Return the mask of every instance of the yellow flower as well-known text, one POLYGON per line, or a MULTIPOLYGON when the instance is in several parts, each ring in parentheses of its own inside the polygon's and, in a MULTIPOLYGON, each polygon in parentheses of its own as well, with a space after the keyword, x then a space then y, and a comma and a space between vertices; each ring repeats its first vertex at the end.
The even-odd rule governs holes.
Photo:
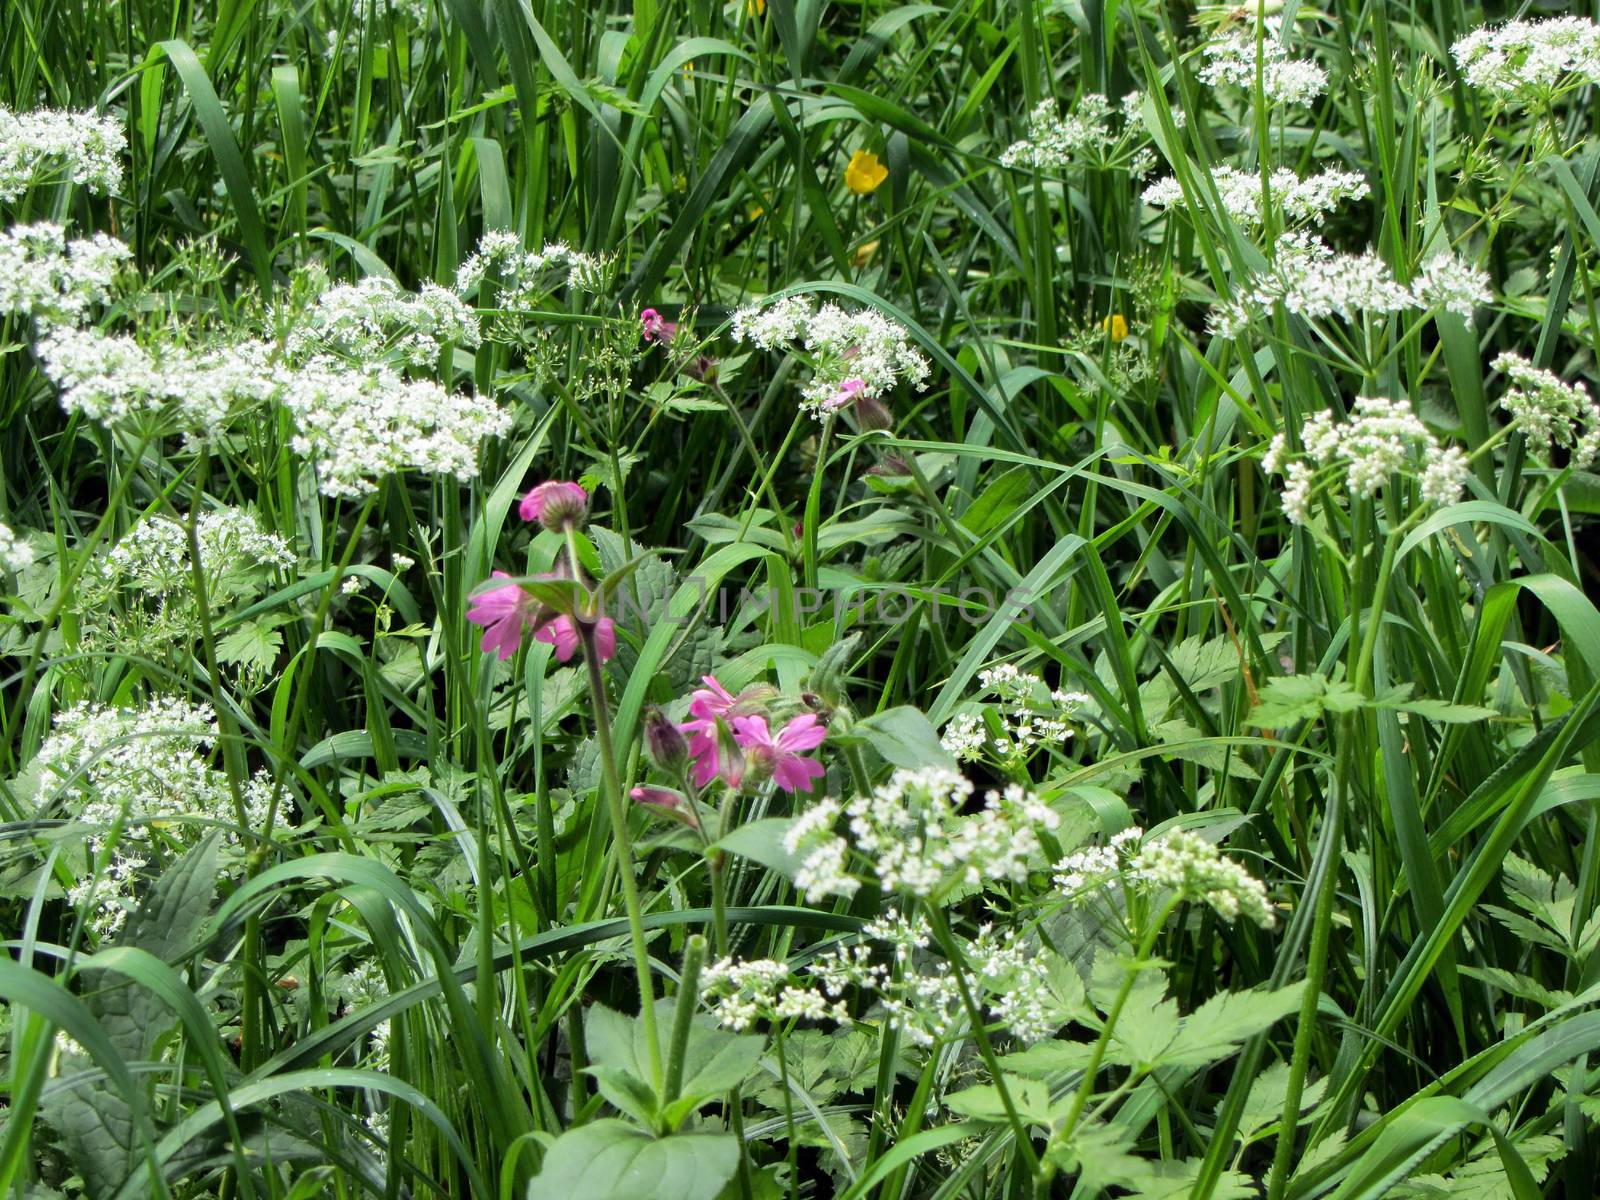
POLYGON ((1100 323, 1101 331, 1108 331, 1113 342, 1119 342, 1127 338, 1130 332, 1127 320, 1122 313, 1113 313, 1100 323))
POLYGON ((857 150, 852 156, 845 170, 845 181, 849 190, 859 195, 866 195, 875 191, 888 178, 888 171, 875 154, 867 151, 857 150))
POLYGON ((852 265, 857 268, 862 268, 868 265, 873 259, 881 244, 881 240, 874 240, 863 244, 856 249, 852 256, 852 265))
POLYGON ((759 16, 764 15, 766 8, 766 0, 747 0, 746 9, 749 16, 759 16))
POLYGON ((748 218, 752 223, 764 215, 766 211, 764 206, 760 204, 756 204, 749 207, 748 212, 748 218))

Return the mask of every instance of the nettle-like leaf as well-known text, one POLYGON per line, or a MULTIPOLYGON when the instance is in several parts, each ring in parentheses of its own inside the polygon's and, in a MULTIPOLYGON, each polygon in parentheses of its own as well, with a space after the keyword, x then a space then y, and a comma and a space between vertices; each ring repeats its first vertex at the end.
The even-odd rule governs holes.
MULTIPOLYGON (((103 1079, 47 1091, 41 1103, 49 1121, 60 1132, 68 1154, 83 1179, 85 1192, 92 1198, 112 1195, 142 1162, 133 1115, 125 1099, 103 1079)), ((193 848, 169 871, 160 876, 151 892, 128 919, 119 941, 170 963, 192 949, 215 899, 219 837, 214 833, 193 848)), ((119 976, 88 969, 82 975, 85 1004, 127 1063, 148 1061, 158 1041, 179 1019, 152 992, 119 976)), ((64 1080, 88 1069, 91 1063, 83 1054, 63 1052, 60 1070, 64 1080)))
POLYGON ((541 1172, 529 1185, 526 1200, 627 1200, 702 1200, 716 1196, 737 1170, 739 1143, 733 1134, 689 1132, 657 1137, 619 1119, 605 1118, 563 1133, 547 1150, 541 1172))
MULTIPOLYGON (((585 1016, 585 1036, 592 1065, 586 1069, 595 1079, 602 1095, 615 1107, 647 1125, 676 1129, 695 1110, 753 1077, 765 1050, 765 1040, 759 1036, 737 1034, 721 1029, 710 1018, 697 1014, 693 1017, 684 1059, 683 1078, 677 1096, 669 1102, 657 1094, 649 1081, 651 1076, 649 1052, 643 1021, 595 1004, 585 1016)), ((677 1002, 665 999, 657 1002, 657 1029, 671 1030, 677 1002)))

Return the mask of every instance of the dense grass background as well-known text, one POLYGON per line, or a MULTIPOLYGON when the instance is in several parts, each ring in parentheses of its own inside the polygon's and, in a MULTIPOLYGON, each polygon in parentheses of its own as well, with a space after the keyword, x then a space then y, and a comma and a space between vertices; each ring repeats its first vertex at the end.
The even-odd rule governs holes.
MULTIPOLYGON (((0 519, 40 533, 40 563, 0 614, 0 765, 10 1111, 55 1116, 4 1123, 0 1178, 16 1194, 193 1195, 522 1194, 553 1136, 602 1112, 583 1066, 585 1007, 635 1008, 621 892, 579 671, 535 651, 504 669, 479 652, 466 597, 490 572, 549 562, 513 510, 530 482, 578 477, 592 490, 606 565, 660 547, 639 575, 652 620, 622 616, 623 648, 607 676, 624 786, 643 780, 641 721, 705 673, 799 690, 831 646, 847 644, 831 699, 860 717, 913 705, 942 727, 992 662, 1011 658, 1094 700, 1097 720, 1017 773, 1117 824, 1227 823, 1231 850, 1269 884, 1282 923, 1271 932, 1190 912, 1157 945, 1184 1012, 1218 992, 1313 979, 1312 1000, 1217 1069, 1153 1075, 1125 1129, 1146 1158, 1199 1161, 1176 1195, 1209 1196, 1228 1167, 1285 1196, 1593 1194, 1599 833, 1595 815, 1600 654, 1590 475, 1538 468, 1514 439, 1479 459, 1465 505, 1418 524, 1400 494, 1291 527, 1259 459, 1273 433, 1372 393, 1407 398, 1437 432, 1474 448, 1503 424, 1491 360, 1503 349, 1594 381, 1595 106, 1584 93, 1543 115, 1500 111, 1458 79, 1447 46, 1498 11, 1440 2, 1285 6, 1333 82, 1311 108, 1268 112, 1197 83, 1193 50, 1209 31, 1248 25, 1248 11, 1139 3, 558 3, 506 0, 14 3, 0 11, 0 103, 112 111, 127 123, 127 185, 112 199, 59 185, 32 190, 8 215, 112 232, 132 245, 145 280, 116 318, 197 338, 245 325, 270 329, 314 263, 335 277, 447 283, 488 229, 616 257, 608 292, 548 304, 532 353, 492 343, 439 364, 442 381, 497 395, 518 419, 471 484, 396 476, 365 503, 321 498, 297 471, 284 428, 263 421, 212 454, 138 441, 61 412, 16 320, 0 331, 0 519), (96 945, 64 898, 66 843, 29 767, 61 710, 156 693, 215 703, 223 733, 215 759, 237 785, 262 768, 281 786, 280 816, 229 872, 191 856, 145 921, 143 952, 96 945), (1206 173, 1219 163, 1362 171, 1373 193, 1319 225, 1334 244, 1375 250, 1403 279, 1447 244, 1490 273, 1496 302, 1475 315, 1357 322, 1332 335, 1280 313, 1231 341, 1208 333, 1205 312, 1275 241, 1227 221, 1206 173), (75 590, 92 556, 149 515, 216 504, 252 507, 302 558, 175 653, 87 637, 75 590), (935 366, 928 391, 896 397, 891 432, 864 438, 796 412, 792 364, 732 344, 730 310, 786 288, 874 308, 904 323, 935 366), (1192 214, 1159 217, 1122 166, 1042 175, 997 165, 1039 100, 1144 93, 1134 132, 1190 190, 1192 214), (1374 706, 1250 717, 1274 677, 1340 671, 1367 698, 1396 686, 1496 713, 1465 724, 1374 706), (638 349, 637 311, 649 305, 684 324, 723 365, 717 387, 688 393, 661 351, 638 349), (1269 1118, 1236 1142, 1254 1080, 1275 1061, 1311 1085, 1299 1134, 1269 1118), (892 596, 904 622, 805 605, 817 587, 892 596), (1026 593, 1032 620, 938 604, 939 589, 1026 593), (694 577, 775 598, 671 626, 695 613, 694 577), (217 643, 246 624, 268 638, 253 670, 218 666, 217 643), (66 1029, 94 1060, 72 1079, 52 1072, 49 1027, 66 1029), (341 1001, 333 984, 366 961, 384 982, 369 1004, 341 1001), (889 168, 870 196, 845 187, 845 165, 862 148, 889 168), (73 1124, 94 1094, 125 1106, 88 1133, 73 1124), (366 1036, 390 1022, 381 1071, 366 1036), (378 1143, 362 1120, 389 1111, 378 1143)), ((914 1137, 946 1122, 937 1099, 984 1076, 970 1045, 897 1068, 891 1039, 862 1038, 856 1070, 818 1069, 804 1111, 746 1098, 750 1160, 729 1195, 1100 1195, 1071 1159, 1044 1171, 1009 1123, 972 1121, 952 1150, 914 1137)), ((800 962, 874 914, 871 898, 808 909, 779 874, 737 859, 727 876, 733 951, 800 962)), ((673 996, 687 937, 712 924, 706 863, 660 823, 634 811, 637 875, 660 994, 673 996)), ((980 896, 951 909, 964 931, 989 916, 980 896)))

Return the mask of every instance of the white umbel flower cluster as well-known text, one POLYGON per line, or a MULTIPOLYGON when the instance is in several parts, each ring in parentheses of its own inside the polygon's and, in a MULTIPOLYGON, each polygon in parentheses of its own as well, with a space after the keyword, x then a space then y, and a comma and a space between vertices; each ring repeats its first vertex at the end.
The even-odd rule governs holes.
POLYGON ((1451 51, 1468 84, 1508 102, 1542 98, 1549 99, 1574 88, 1600 81, 1600 25, 1584 17, 1561 17, 1529 21, 1513 21, 1500 26, 1481 26, 1455 42, 1451 51))
POLYGON ((1505 375, 1510 385, 1499 402, 1524 437, 1530 454, 1544 467, 1553 466, 1556 447, 1565 451, 1570 467, 1584 469, 1600 458, 1600 409, 1582 383, 1567 385, 1551 372, 1536 367, 1524 357, 1504 352, 1491 365, 1505 375))
MULTIPOLYGON (((1304 221, 1331 213, 1344 201, 1363 198, 1371 192, 1366 177, 1356 172, 1331 169, 1302 179, 1286 167, 1270 172, 1268 187, 1272 203, 1290 221, 1304 221)), ((1260 175, 1224 165, 1213 168, 1212 176, 1224 209, 1237 224, 1248 227, 1262 224, 1264 194, 1260 175)), ((1142 197, 1145 203, 1160 209, 1187 208, 1179 181, 1169 176, 1159 180, 1146 189, 1142 197)))
MULTIPOLYGON (((162 823, 163 828, 187 841, 197 840, 207 826, 237 824, 226 775, 209 765, 206 754, 219 732, 210 706, 192 705, 174 697, 155 698, 139 708, 110 707, 86 702, 57 714, 51 734, 41 747, 37 758, 52 795, 94 832, 90 845, 98 845, 106 833, 124 822, 162 823)), ((271 788, 257 783, 245 789, 247 815, 253 827, 265 821, 271 788)), ((144 833, 135 829, 130 836, 143 841, 144 833)), ((238 829, 230 829, 230 839, 238 839, 238 829)))
POLYGON ((86 187, 95 193, 109 194, 121 187, 123 176, 122 158, 127 148, 125 135, 116 120, 89 112, 70 112, 51 110, 16 113, 0 105, 0 202, 11 202, 36 183, 63 180, 86 187))
POLYGON ((1131 862, 1131 872, 1144 886, 1179 895, 1184 899, 1204 903, 1230 923, 1242 916, 1261 927, 1270 929, 1276 922, 1265 886, 1238 863, 1222 855, 1214 844, 1188 830, 1174 829, 1143 845, 1131 862))
POLYGON ((383 276, 368 276, 354 284, 335 286, 320 294, 289 335, 288 346, 291 357, 300 358, 326 353, 360 362, 375 362, 393 357, 410 368, 436 363, 446 345, 477 346, 480 334, 477 317, 454 292, 427 282, 415 294, 383 276))
POLYGON ((1415 310, 1443 309, 1470 319, 1476 306, 1491 300, 1488 275, 1453 255, 1441 253, 1424 262, 1411 285, 1399 283, 1388 266, 1375 253, 1341 254, 1311 233, 1295 231, 1279 241, 1276 265, 1253 278, 1231 301, 1213 308, 1210 319, 1212 330, 1221 337, 1236 337, 1244 331, 1252 317, 1276 305, 1311 322, 1337 316, 1349 321, 1362 314, 1377 315, 1415 310))
MULTIPOLYGON (((1281 41, 1279 22, 1270 20, 1263 25, 1260 46, 1260 74, 1263 99, 1269 105, 1306 105, 1324 92, 1328 83, 1326 71, 1311 59, 1290 59, 1281 41)), ((1203 50, 1204 63, 1198 73, 1202 82, 1212 86, 1231 85, 1247 92, 1254 92, 1258 74, 1258 43, 1254 30, 1247 30, 1210 42, 1203 50)))
MULTIPOLYGON (((254 576, 266 568, 294 566, 296 559, 283 537, 263 530, 254 515, 246 510, 228 507, 202 513, 196 521, 196 540, 200 548, 202 566, 213 594, 226 588, 228 580, 254 576)), ((188 591, 194 585, 187 528, 179 521, 159 517, 145 520, 122 538, 107 554, 101 570, 122 585, 134 587, 149 597, 188 591)))
POLYGON ((350 362, 322 354, 296 366, 276 359, 270 343, 254 341, 198 350, 168 345, 146 348, 129 335, 110 335, 86 328, 58 327, 39 342, 45 374, 59 387, 62 407, 102 423, 164 416, 193 440, 221 438, 232 421, 251 405, 276 401, 288 410, 297 426, 292 449, 315 464, 323 494, 343 497, 369 495, 385 475, 405 471, 473 478, 481 442, 509 431, 512 417, 488 398, 450 392, 434 381, 406 379, 385 364, 350 362))
MULTIPOLYGON (((877 998, 890 1024, 903 1031, 910 1045, 927 1048, 961 1033, 967 1020, 954 966, 943 958, 929 955, 930 933, 922 917, 908 918, 892 907, 862 929, 863 936, 888 952, 887 960, 869 944, 847 946, 820 956, 811 969, 829 997, 840 997, 850 987, 877 998)), ((1051 985, 1052 956, 1011 929, 1000 931, 986 924, 960 946, 970 985, 984 1003, 990 1018, 1023 1042, 1034 1042, 1049 1036, 1068 1019, 1051 985)))
POLYGON ((117 274, 132 255, 126 244, 101 233, 86 239, 68 239, 62 225, 47 222, 13 227, 0 232, 0 313, 34 317, 53 322, 77 320, 91 305, 109 301, 117 274))
POLYGON ((829 301, 817 306, 804 297, 789 297, 771 304, 751 304, 734 311, 731 330, 735 341, 748 342, 763 350, 780 350, 800 342, 809 357, 812 375, 802 390, 802 406, 819 418, 857 399, 877 400, 903 381, 919 391, 925 388, 931 370, 927 359, 910 344, 908 331, 898 323, 869 308, 850 312, 829 301))
POLYGON ((1009 662, 979 672, 980 695, 993 695, 996 701, 957 714, 947 725, 941 737, 943 746, 960 761, 976 761, 987 750, 1002 762, 1021 763, 1045 746, 1058 745, 1073 735, 1071 717, 1093 701, 1083 693, 1049 689, 1040 676, 1026 672, 1009 662), (985 712, 994 716, 994 728, 985 718, 985 712))
POLYGON ((784 848, 802 860, 796 884, 812 903, 828 895, 853 895, 861 881, 849 872, 850 853, 855 853, 883 889, 926 898, 952 886, 988 887, 1001 881, 1024 881, 1041 848, 1039 831, 1058 828, 1059 814, 1016 785, 986 794, 983 810, 968 815, 961 811, 972 792, 972 784, 957 772, 937 767, 918 770, 900 769, 872 792, 844 803, 827 799, 800 816, 786 832, 784 848), (849 840, 832 832, 840 815, 848 819, 849 840))
POLYGON ((453 393, 431 380, 405 380, 386 367, 369 364, 353 371, 347 363, 318 358, 288 375, 280 397, 298 430, 291 443, 294 452, 314 464, 321 492, 332 497, 360 497, 374 492, 380 479, 403 470, 451 476, 466 482, 476 475, 478 450, 484 439, 506 435, 511 426, 511 416, 487 398, 453 393))
POLYGON ((531 308, 539 299, 562 286, 593 292, 602 282, 606 264, 602 258, 576 251, 564 242, 549 242, 539 251, 527 250, 518 236, 507 231, 491 231, 484 234, 476 250, 459 268, 455 286, 457 293, 464 297, 477 293, 486 280, 497 286, 497 306, 506 309, 531 308))
POLYGON ((1242 916, 1265 929, 1273 926, 1276 919, 1264 885, 1239 864, 1223 855, 1215 844, 1188 830, 1174 829, 1141 843, 1142 831, 1134 827, 1117 834, 1105 846, 1091 847, 1068 856, 1056 864, 1055 884, 1071 900, 1080 901, 1113 886, 1207 904, 1229 923, 1242 916))
POLYGON ((1358 398, 1349 421, 1339 421, 1328 411, 1314 414, 1299 433, 1305 450, 1304 460, 1292 457, 1284 433, 1276 435, 1262 464, 1266 471, 1286 475, 1283 505, 1291 522, 1304 525, 1310 521, 1310 502, 1315 483, 1315 468, 1343 468, 1345 486, 1350 495, 1368 500, 1396 475, 1417 477, 1422 501, 1432 505, 1446 505, 1459 499, 1471 469, 1466 454, 1457 447, 1443 448, 1404 400, 1375 397, 1358 398))
POLYGON ((1065 118, 1060 117, 1054 98, 1042 101, 1028 117, 1026 137, 1012 144, 1000 157, 1002 167, 1057 171, 1066 168, 1075 157, 1112 140, 1111 118, 1112 108, 1104 95, 1091 93, 1082 97, 1075 110, 1065 118))
POLYGON ((35 559, 35 553, 31 545, 20 537, 6 524, 0 522, 0 572, 17 573, 32 565, 35 559))
POLYGON ((108 334, 91 328, 62 326, 53 329, 37 344, 44 372, 58 388, 63 409, 105 424, 166 414, 185 432, 205 438, 217 438, 242 407, 271 400, 279 386, 269 344, 252 341, 207 348, 190 348, 166 343, 147 348, 128 334, 108 334))
POLYGON ((702 976, 701 991, 718 1022, 733 1031, 744 1032, 758 1020, 779 1021, 797 1020, 849 1022, 849 1011, 843 1002, 826 996, 816 988, 798 983, 787 965, 771 959, 739 960, 726 958, 707 968, 702 976))

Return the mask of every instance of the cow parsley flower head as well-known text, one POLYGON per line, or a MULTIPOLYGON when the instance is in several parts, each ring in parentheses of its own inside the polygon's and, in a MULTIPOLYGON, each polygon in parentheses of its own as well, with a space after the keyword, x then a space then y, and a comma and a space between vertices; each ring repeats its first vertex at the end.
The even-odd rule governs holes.
POLYGON ((756 1021, 827 1020, 843 1023, 849 1020, 848 1009, 842 1001, 828 997, 816 987, 799 983, 787 965, 771 959, 743 960, 726 958, 706 968, 701 978, 701 992, 719 1023, 736 1032, 747 1031, 756 1021))
POLYGON ((1216 845, 1185 829, 1173 829, 1143 844, 1130 863, 1129 872, 1143 887, 1175 894, 1183 899, 1204 903, 1230 923, 1242 916, 1265 929, 1276 923, 1265 886, 1238 863, 1222 855, 1216 845))
POLYGON ((1527 359, 1513 353, 1502 353, 1491 365, 1505 375, 1510 384, 1500 401, 1518 431, 1524 436, 1530 454, 1545 468, 1554 465, 1553 451, 1558 447, 1564 450, 1571 466, 1582 470, 1600 458, 1600 409, 1582 383, 1566 384, 1551 372, 1533 366, 1527 359))
POLYGON ((101 194, 109 194, 121 187, 123 176, 122 160, 127 150, 126 137, 116 120, 93 113, 44 110, 18 114, 0 105, 0 203, 14 200, 32 185, 62 179, 101 194))
POLYGON ((1583 85, 1600 82, 1600 25, 1584 17, 1560 17, 1479 27, 1455 42, 1451 51, 1468 84, 1506 101, 1522 103, 1532 99, 1551 99, 1583 85))
POLYGON ((1028 118, 1026 136, 1009 147, 1000 157, 1002 167, 1057 171, 1067 168, 1073 158, 1112 139, 1110 124, 1112 108, 1104 95, 1091 93, 1082 97, 1074 111, 1065 118, 1059 116, 1055 99, 1046 99, 1035 108, 1028 118))
POLYGON ((799 342, 806 354, 813 374, 802 390, 802 406, 819 417, 853 400, 858 404, 875 402, 902 380, 919 391, 925 387, 931 370, 927 359, 910 344, 907 329, 870 308, 850 312, 829 301, 817 307, 804 297, 789 297, 770 304, 747 304, 734 312, 731 328, 735 341, 748 341, 763 350, 785 349, 799 342))
POLYGON ((61 225, 46 222, 12 227, 0 233, 0 314, 34 316, 54 322, 75 321, 92 305, 109 301, 117 274, 133 254, 125 244, 104 234, 69 241, 61 225))
POLYGON ((254 340, 197 349, 164 343, 147 348, 128 334, 107 334, 95 329, 62 326, 54 328, 37 344, 45 375, 60 389, 60 403, 65 410, 107 425, 135 419, 168 421, 192 441, 216 439, 243 410, 274 398, 280 385, 270 344, 254 340))
MULTIPOLYGON (((268 569, 292 567, 297 559, 282 536, 263 530, 254 514, 242 508, 225 507, 199 514, 195 530, 210 600, 215 603, 241 591, 268 569)), ((164 517, 151 517, 122 537, 92 570, 95 576, 114 580, 117 586, 131 587, 148 597, 165 597, 170 593, 187 591, 194 586, 188 531, 182 522, 164 517)))
POLYGON ((31 545, 17 534, 6 524, 0 522, 0 572, 18 573, 30 566, 35 561, 35 553, 31 545))
POLYGON ((929 898, 949 886, 987 887, 1003 881, 1023 881, 1040 850, 1039 830, 1054 830, 1059 824, 1059 814, 1016 785, 988 793, 978 813, 962 812, 973 790, 972 784, 956 771, 935 767, 918 770, 900 768, 873 791, 844 803, 829 799, 798 816, 783 839, 786 850, 802 859, 797 883, 812 901, 826 895, 853 895, 861 883, 849 870, 852 852, 884 889, 929 898), (841 815, 848 820, 848 840, 832 832, 841 815))
POLYGON ((1000 762, 1020 764, 1027 761, 1034 753, 1045 746, 1058 745, 1073 736, 1072 717, 1092 701, 1086 694, 1049 688, 1038 674, 1023 671, 1013 663, 1002 663, 979 672, 980 696, 995 698, 956 714, 941 735, 945 748, 960 761, 975 761, 988 751, 1000 762))
POLYGON ((1358 397, 1349 420, 1342 421, 1326 410, 1313 415, 1299 431, 1306 457, 1294 459, 1283 434, 1275 436, 1263 464, 1271 471, 1285 474, 1287 481, 1283 502, 1291 523, 1308 524, 1310 499, 1316 486, 1316 467, 1342 471, 1345 487, 1352 497, 1370 499, 1395 476, 1416 476, 1423 502, 1437 506, 1459 500, 1470 470, 1466 455, 1456 448, 1443 448, 1404 400, 1378 397, 1358 397))
POLYGON ((139 898, 136 891, 141 873, 148 865, 148 860, 140 854, 118 846, 96 856, 101 860, 66 891, 66 898, 73 907, 83 913, 89 928, 101 942, 113 937, 125 926, 128 917, 138 910, 139 898))
POLYGON ((489 398, 450 392, 433 381, 406 381, 387 368, 369 364, 357 370, 335 360, 317 358, 285 378, 281 399, 297 425, 292 450, 315 465, 320 491, 329 496, 364 496, 374 491, 382 477, 404 471, 448 475, 464 481, 476 476, 479 449, 486 438, 502 436, 510 430, 511 417, 489 398))
MULTIPOLYGON (((92 831, 90 845, 99 846, 111 830, 130 821, 145 826, 158 822, 188 841, 198 840, 205 826, 220 823, 235 827, 237 819, 226 775, 208 764, 207 753, 219 733, 214 714, 208 705, 192 705, 176 698, 157 698, 137 708, 109 707, 85 702, 57 714, 51 734, 41 747, 37 758, 52 795, 92 831)), ((268 795, 259 788, 245 790, 251 823, 264 821, 268 795)), ((142 842, 146 835, 136 829, 126 836, 142 842)))
MULTIPOLYGON (((1345 200, 1364 198, 1370 189, 1364 176, 1356 172, 1331 169, 1302 179, 1289 169, 1281 168, 1271 172, 1268 182, 1272 204, 1290 221, 1305 221, 1331 213, 1345 200)), ((1246 228, 1262 224, 1264 195, 1260 175, 1220 164, 1213 169, 1212 176, 1224 208, 1235 222, 1246 228)), ((1177 178, 1168 176, 1146 188, 1142 198, 1146 204, 1163 209, 1187 207, 1177 178)))
POLYGON ((458 269, 455 291, 463 297, 477 293, 486 281, 497 286, 498 306, 507 309, 531 308, 540 299, 563 286, 585 291, 594 291, 602 284, 607 265, 606 259, 576 251, 565 242, 547 242, 541 250, 528 250, 518 236, 508 231, 489 231, 483 235, 476 250, 458 269))
MULTIPOLYGON (((1307 105, 1327 89, 1327 73, 1311 59, 1290 59, 1281 39, 1281 22, 1269 19, 1261 29, 1260 52, 1260 73, 1263 98, 1267 105, 1307 105)), ((1247 29, 1208 43, 1203 50, 1204 64, 1198 73, 1201 81, 1211 86, 1229 85, 1251 93, 1256 85, 1258 69, 1258 43, 1255 29, 1247 29)))
POLYGON ((428 282, 416 294, 381 276, 369 276, 356 283, 336 286, 322 292, 289 334, 288 351, 296 359, 324 352, 366 363, 393 357, 406 366, 416 367, 436 362, 446 345, 477 346, 480 337, 478 319, 455 293, 428 282))
POLYGON ((1289 312, 1310 321, 1420 310, 1443 309, 1470 317, 1475 306, 1491 299, 1487 274, 1449 254, 1440 254, 1426 261, 1412 285, 1401 284, 1390 269, 1375 253, 1349 254, 1337 252, 1312 233, 1300 231, 1285 235, 1278 244, 1276 264, 1251 279, 1230 301, 1213 309, 1210 319, 1212 330, 1221 337, 1238 337, 1253 316, 1279 303, 1289 312))

